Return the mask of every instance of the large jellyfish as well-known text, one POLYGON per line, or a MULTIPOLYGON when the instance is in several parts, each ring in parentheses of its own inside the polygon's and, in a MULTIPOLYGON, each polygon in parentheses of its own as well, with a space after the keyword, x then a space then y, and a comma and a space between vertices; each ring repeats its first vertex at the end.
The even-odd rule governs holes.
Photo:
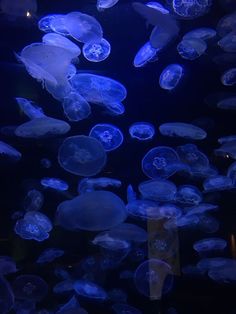
POLYGON ((79 135, 65 139, 59 149, 58 156, 58 160, 61 167, 67 171, 74 174, 84 176, 92 176, 100 172, 106 163, 106 153, 104 149, 102 144, 96 139, 88 136, 79 135))
POLYGON ((187 205, 197 205, 201 202, 203 197, 201 192, 196 186, 190 185, 182 185, 178 187, 177 192, 175 197, 175 201, 182 204, 187 205))
POLYGON ((183 67, 178 64, 170 64, 172 65, 168 65, 162 72, 159 79, 159 83, 160 87, 167 90, 171 90, 175 88, 179 83, 183 75, 183 67))
POLYGON ((135 56, 133 63, 134 66, 137 67, 141 67, 145 65, 149 62, 153 60, 156 57, 158 49, 152 47, 149 41, 143 45, 139 50, 135 56))
POLYGON ((0 5, 1 11, 6 14, 10 16, 21 17, 30 17, 36 13, 37 9, 37 0, 10 0, 12 1, 5 0, 1 0, 0 5))
POLYGON ((105 39, 103 38, 100 42, 94 43, 85 43, 82 51, 84 56, 88 61, 95 62, 99 62, 103 61, 109 57, 111 50, 111 46, 109 42, 105 39))
POLYGON ((212 2, 212 0, 203 0, 205 1, 192 0, 188 1, 184 0, 169 0, 169 2, 170 2, 174 12, 179 16, 183 18, 187 18, 191 19, 199 17, 206 14, 209 10, 211 6, 212 2))
POLYGON ((195 242, 193 245, 194 250, 200 253, 211 251, 221 251, 225 249, 227 245, 227 243, 224 239, 218 238, 207 238, 195 242))
POLYGON ((143 198, 145 199, 164 202, 173 201, 175 198, 175 194, 176 196, 177 189, 174 183, 168 180, 164 179, 156 179, 154 180, 150 180, 142 182, 139 185, 139 190, 143 198))

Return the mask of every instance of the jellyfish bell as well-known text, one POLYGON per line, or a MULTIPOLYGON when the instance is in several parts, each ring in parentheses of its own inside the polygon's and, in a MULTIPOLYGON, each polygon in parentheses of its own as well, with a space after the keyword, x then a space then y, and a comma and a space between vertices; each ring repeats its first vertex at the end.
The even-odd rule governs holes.
POLYGON ((103 39, 99 42, 91 43, 85 43, 82 51, 84 56, 88 61, 93 62, 100 62, 106 60, 109 56, 111 52, 111 46, 109 42, 106 39, 102 38, 103 39))

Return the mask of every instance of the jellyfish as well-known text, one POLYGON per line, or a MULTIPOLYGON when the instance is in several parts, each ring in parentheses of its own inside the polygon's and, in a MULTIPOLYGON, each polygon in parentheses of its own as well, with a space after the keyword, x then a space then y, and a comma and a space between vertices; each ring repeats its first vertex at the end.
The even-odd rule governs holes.
POLYGON ((181 0, 171 0, 171 5, 175 13, 182 18, 193 19, 201 16, 207 14, 212 4, 211 0, 202 1, 194 0, 189 1, 181 0))
POLYGON ((236 280, 236 264, 234 260, 232 260, 232 262, 222 266, 208 270, 208 276, 213 280, 217 282, 222 283, 231 284, 231 283, 235 284, 236 280))
POLYGON ((177 50, 181 57, 185 59, 192 60, 194 60, 198 58, 202 55, 203 55, 207 48, 207 46, 206 42, 200 39, 194 38, 189 38, 187 39, 182 39, 182 40, 177 46, 177 50))
POLYGON ((221 49, 225 51, 225 52, 234 53, 236 52, 236 35, 235 31, 233 31, 226 35, 218 41, 218 45, 222 48, 221 49))
POLYGON ((150 140, 154 137, 155 133, 155 129, 153 125, 151 123, 145 122, 136 122, 129 127, 129 133, 132 138, 142 141, 150 140))
POLYGON ((82 12, 71 12, 65 16, 65 27, 71 36, 78 41, 84 43, 95 43, 101 41, 103 36, 103 31, 101 26, 99 22, 93 17, 89 15, 81 13, 82 12))
POLYGON ((19 161, 21 159, 22 155, 20 152, 10 145, 2 141, 0 141, 0 156, 1 158, 5 158, 9 159, 13 161, 19 161))
POLYGON ((179 83, 183 75, 183 67, 178 64, 170 64, 172 65, 168 65, 162 72, 159 79, 159 84, 161 88, 168 90, 173 90, 179 83))
MULTIPOLYGON (((234 96, 235 97, 230 97, 220 100, 217 104, 217 108, 227 110, 236 110, 236 97, 234 96)), ((231 139, 234 140, 234 139, 235 138, 231 139)))
POLYGON ((14 295, 14 294, 11 288, 11 287, 7 281, 8 280, 5 280, 3 276, 0 276, 0 311, 2 314, 6 314, 10 312, 14 305, 14 300, 15 302, 14 295))
POLYGON ((119 0, 97 0, 97 2, 96 6, 98 11, 102 11, 106 9, 110 8, 117 4, 119 0))
POLYGON ((58 161, 61 167, 65 170, 76 175, 87 176, 92 176, 98 174, 106 164, 106 153, 102 144, 96 139, 88 136, 79 135, 66 138, 62 144, 59 149, 58 156, 58 161))
POLYGON ((71 92, 63 99, 63 103, 62 103, 65 116, 71 121, 79 121, 88 118, 88 117, 91 113, 91 108, 89 104, 84 97, 82 97, 79 93, 75 92, 71 92))
POLYGON ((40 264, 47 263, 54 261, 55 259, 64 255, 64 251, 60 249, 54 248, 47 248, 40 254, 36 261, 36 263, 40 264))
POLYGON ((227 243, 224 239, 218 238, 207 238, 195 242, 193 245, 194 250, 198 252, 198 253, 202 253, 212 251, 221 251, 225 249, 227 245, 227 243))
POLYGON ((175 197, 175 201, 182 204, 187 205, 197 205, 201 202, 203 197, 201 192, 196 186, 190 185, 182 185, 178 187, 177 192, 175 197))
POLYGON ((46 33, 50 32, 54 32, 65 36, 69 36, 69 33, 65 25, 65 15, 59 14, 50 14, 52 15, 47 15, 43 17, 39 20, 38 25, 39 30, 40 30, 46 33))
POLYGON ((223 16, 219 21, 217 25, 217 32, 220 37, 223 37, 236 29, 236 12, 233 12, 233 13, 223 16))
POLYGON ((146 200, 135 200, 128 202, 128 203, 126 207, 129 214, 130 215, 136 218, 139 218, 143 220, 157 220, 162 218, 161 214, 160 213, 160 208, 158 203, 154 201, 146 200))
POLYGON ((148 151, 142 160, 142 169, 145 175, 146 175, 150 178, 167 178, 171 176, 176 172, 183 169, 185 167, 181 163, 178 155, 175 150, 170 147, 166 146, 158 146, 148 151))
POLYGON ((15 262, 11 257, 7 256, 0 256, 0 276, 1 276, 17 272, 19 270, 16 268, 16 264, 15 262))
POLYGON ((72 230, 79 230, 77 229, 92 231, 101 231, 109 229, 118 225, 124 221, 127 217, 127 211, 124 204, 122 200, 112 192, 104 191, 94 191, 89 193, 85 193, 72 199, 73 200, 63 202, 58 206, 56 215, 58 224, 67 229, 72 230))
POLYGON ((76 280, 74 284, 74 289, 76 293, 80 296, 90 299, 101 301, 104 301, 108 299, 108 296, 105 290, 101 287, 94 283, 87 280, 76 280))
POLYGON ((110 237, 121 240, 126 240, 132 242, 140 243, 148 241, 147 240, 147 232, 142 228, 134 224, 128 223, 123 223, 119 225, 118 225, 107 231, 106 232, 110 237))
POLYGON ((110 115, 113 116, 121 115, 124 114, 125 110, 125 109, 124 105, 120 102, 116 102, 112 103, 106 103, 105 106, 105 112, 110 115))
POLYGON ((111 187, 119 188, 121 185, 122 184, 121 181, 116 179, 104 177, 99 177, 101 178, 85 178, 81 180, 80 181, 78 187, 78 193, 80 194, 90 192, 96 190, 103 190, 104 188, 111 187))
POLYGON ((116 149, 122 145, 123 141, 123 135, 119 128, 111 124, 107 124, 103 123, 104 124, 96 124, 91 130, 89 134, 90 137, 95 138, 103 145, 105 151, 111 151, 116 149))
POLYGON ((161 299, 162 295, 168 293, 172 287, 173 281, 172 271, 170 266, 165 262, 158 259, 149 259, 140 264, 137 268, 134 275, 134 280, 135 286, 139 293, 148 297, 152 300, 161 299))
POLYGON ((138 309, 130 305, 123 303, 116 303, 112 305, 112 311, 113 309, 114 313, 119 314, 125 313, 134 314, 142 314, 142 312, 138 309))
POLYGON ((63 180, 57 178, 53 178, 46 177, 42 178, 40 182, 42 186, 60 191, 64 191, 68 190, 69 187, 67 183, 63 180))
POLYGON ((183 37, 183 39, 192 39, 190 38, 198 39, 206 41, 211 39, 217 36, 215 35, 217 34, 215 29, 207 27, 201 27, 192 30, 186 33, 183 37))
POLYGON ((106 39, 102 38, 103 39, 99 42, 91 43, 89 42, 84 44, 83 49, 82 48, 83 55, 88 61, 95 62, 99 62, 103 61, 108 58, 111 52, 111 46, 110 44, 106 39))
POLYGON ((156 1, 151 1, 147 3, 146 4, 146 5, 159 11, 163 14, 168 14, 170 13, 168 9, 167 9, 160 3, 156 1))
POLYGON ((231 178, 227 176, 219 175, 217 176, 215 176, 207 178, 203 183, 204 190, 207 192, 219 191, 231 189, 233 188, 233 183, 231 178))
POLYGON ((113 237, 113 236, 106 232, 99 234, 94 238, 92 242, 94 245, 98 245, 103 248, 109 250, 113 251, 124 250, 129 250, 130 248, 130 244, 128 241, 113 237))
POLYGON ((142 67, 146 65, 147 63, 151 61, 156 57, 158 49, 152 47, 150 43, 150 41, 149 41, 143 45, 139 50, 135 56, 133 63, 134 66, 137 67, 142 67))
POLYGON ((0 5, 1 11, 6 14, 10 16, 19 17, 30 17, 36 13, 37 9, 37 0, 14 0, 10 1, 6 0, 1 0, 0 5))
POLYGON ((37 106, 34 102, 24 98, 20 98, 19 97, 15 98, 20 108, 29 119, 41 118, 45 117, 45 115, 41 107, 37 106))
POLYGON ((223 75, 221 77, 221 81, 223 85, 228 86, 232 86, 236 85, 236 68, 232 68, 223 73, 223 75))
POLYGON ((131 184, 130 183, 127 187, 127 201, 128 203, 136 200, 137 198, 136 192, 134 190, 131 184))
POLYGON ((47 295, 48 291, 48 286, 44 279, 38 276, 34 275, 20 275, 13 281, 12 286, 13 290, 16 298, 20 300, 30 300, 35 302, 39 302, 47 295))
POLYGON ((29 121, 22 124, 16 128, 15 133, 18 137, 29 138, 36 138, 49 137, 64 134, 70 131, 70 125, 66 122, 62 120, 56 119, 50 117, 44 116, 46 117, 38 118, 29 121))
POLYGON ((168 180, 164 179, 154 179, 156 180, 151 180, 145 181, 139 184, 139 190, 143 198, 145 199, 163 202, 173 201, 175 198, 175 194, 176 196, 177 189, 174 183, 168 180))
POLYGON ((68 279, 66 279, 56 284, 53 288, 53 292, 56 294, 61 294, 73 291, 74 280, 68 279))
POLYGON ((78 314, 82 314, 86 312, 84 312, 79 311, 82 309, 76 297, 77 296, 72 296, 69 300, 69 301, 62 305, 56 313, 57 314, 71 314, 75 313, 76 314, 76 310, 78 314))
POLYGON ((24 199, 23 206, 25 211, 39 211, 42 207, 44 203, 44 195, 39 191, 35 189, 33 189, 28 191, 24 199))
POLYGON ((207 137, 207 133, 202 129, 201 128, 191 124, 178 122, 175 122, 171 123, 165 123, 159 126, 160 133, 164 136, 175 137, 180 137, 188 139, 198 140, 202 140, 206 138, 207 137))
POLYGON ((215 154, 219 156, 226 157, 230 157, 234 159, 236 159, 236 140, 234 140, 222 144, 221 147, 215 150, 214 151, 215 154))
POLYGON ((214 204, 204 203, 200 203, 200 204, 192 206, 187 208, 188 211, 187 211, 186 215, 194 215, 203 214, 209 211, 214 211, 218 209, 218 205, 214 204))

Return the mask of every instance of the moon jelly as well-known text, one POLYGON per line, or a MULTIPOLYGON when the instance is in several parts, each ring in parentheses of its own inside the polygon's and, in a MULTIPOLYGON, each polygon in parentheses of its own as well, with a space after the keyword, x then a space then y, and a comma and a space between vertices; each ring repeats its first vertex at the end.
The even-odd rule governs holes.
POLYGON ((159 209, 159 204, 156 202, 148 200, 134 200, 130 202, 129 202, 126 207, 129 214, 130 215, 136 217, 134 218, 139 218, 147 220, 156 220, 161 219, 161 217, 159 209))
POLYGON ((99 177, 101 178, 85 178, 80 181, 78 187, 78 193, 80 194, 93 191, 96 190, 102 190, 110 186, 110 187, 114 187, 118 188, 121 186, 122 182, 116 179, 104 177, 99 177))
POLYGON ((64 181, 60 179, 56 178, 50 178, 46 177, 42 179, 41 178, 40 184, 41 182, 41 185, 47 188, 56 189, 54 190, 64 191, 68 190, 69 187, 67 183, 64 181))
POLYGON ((89 134, 89 136, 97 139, 103 146, 106 152, 107 151, 111 151, 117 149, 123 142, 123 135, 119 128, 111 124, 96 124, 91 130, 89 134))
POLYGON ((221 147, 215 150, 214 153, 217 155, 225 157, 229 156, 230 157, 234 159, 236 159, 236 140, 232 140, 234 141, 227 142, 221 145, 221 147))
POLYGON ((207 192, 217 191, 230 189, 233 188, 233 183, 231 178, 226 176, 220 175, 216 176, 215 176, 207 178, 203 183, 204 190, 207 192))
POLYGON ((168 65, 162 72, 159 79, 159 83, 160 87, 167 90, 171 90, 175 88, 179 83, 183 75, 183 67, 178 64, 170 64, 172 65, 168 65))
POLYGON ((196 242, 193 245, 194 250, 198 252, 199 253, 211 251, 221 251, 225 249, 227 245, 227 243, 224 239, 218 238, 206 238, 208 239, 203 239, 196 242))
POLYGON ((91 108, 89 104, 84 97, 82 97, 79 93, 75 92, 71 92, 63 99, 63 103, 62 103, 64 111, 64 113, 69 120, 72 121, 79 121, 87 118, 91 113, 91 108))
POLYGON ((146 199, 157 201, 166 202, 174 200, 177 190, 175 184, 168 180, 164 179, 157 179, 153 180, 150 180, 142 182, 139 185, 139 190, 143 198, 146 199))
POLYGON ((152 47, 149 41, 146 44, 141 47, 135 56, 133 63, 134 66, 137 67, 141 67, 145 65, 150 61, 156 56, 158 50, 157 49, 152 47))
POLYGON ((87 298, 96 300, 105 301, 108 297, 108 296, 105 290, 101 287, 92 282, 85 280, 76 280, 74 284, 74 289, 76 293, 80 296, 87 298))
POLYGON ((186 39, 183 39, 177 46, 177 50, 181 57, 185 59, 192 60, 194 60, 200 57, 205 52, 207 48, 207 44, 203 40, 194 38, 190 38, 186 39))
POLYGON ((79 230, 77 229, 92 231, 101 231, 106 230, 120 224, 125 220, 127 216, 127 212, 124 204, 122 200, 112 192, 104 191, 94 191, 89 193, 85 193, 69 201, 62 202, 57 209, 57 222, 62 226, 67 229, 72 230, 79 230))
POLYGON ((62 144, 59 149, 58 156, 58 160, 61 167, 65 170, 76 175, 87 176, 91 176, 95 175, 100 172, 106 163, 106 153, 102 144, 96 139, 88 136, 80 135, 66 138, 62 144))
POLYGON ((218 41, 218 45, 226 52, 235 53, 236 51, 236 35, 235 31, 233 32, 231 32, 223 37, 222 39, 218 41))
POLYGON ((188 185, 182 185, 180 186, 179 186, 175 197, 175 201, 176 201, 179 203, 186 205, 197 205, 201 202, 203 197, 201 192, 196 186, 188 185))
POLYGON ((160 3, 156 1, 151 1, 147 3, 146 4, 146 5, 159 11, 163 14, 168 14, 170 13, 169 10, 168 10, 160 3))
POLYGON ((43 205, 44 201, 44 197, 42 193, 39 191, 35 189, 33 189, 28 191, 26 197, 25 195, 23 206, 25 211, 37 211, 41 209, 43 205))
POLYGON ((183 36, 183 39, 190 39, 192 38, 204 40, 204 41, 207 40, 214 38, 216 35, 216 31, 214 29, 206 27, 200 27, 202 28, 197 28, 190 31, 183 36))
POLYGON ((95 62, 99 62, 103 61, 109 57, 111 51, 111 47, 109 42, 103 38, 100 42, 94 43, 85 43, 82 50, 84 56, 88 61, 95 62))
POLYGON ((117 303, 112 305, 112 310, 117 314, 121 314, 125 313, 132 314, 142 314, 142 312, 138 309, 134 307, 127 304, 117 303))
POLYGON ((51 262, 57 258, 62 256, 63 254, 64 256, 64 251, 60 249, 54 248, 48 248, 42 252, 38 258, 36 262, 36 263, 40 264, 47 263, 51 262))
POLYGON ((97 0, 97 6, 96 4, 98 11, 103 11, 101 10, 107 9, 112 7, 116 4, 117 4, 119 0, 97 0))
POLYGON ((0 141, 0 156, 2 157, 6 157, 14 161, 19 161, 21 159, 22 155, 20 152, 8 144, 2 141, 0 141))
POLYGON ((65 25, 65 15, 57 14, 51 14, 53 15, 48 15, 41 18, 38 23, 38 28, 42 31, 47 33, 48 32, 54 32, 65 36, 69 35, 69 33, 65 25))
POLYGON ((165 123, 159 126, 160 133, 164 136, 175 137, 180 137, 188 139, 198 140, 202 140, 206 138, 207 137, 207 133, 202 129, 201 128, 191 124, 178 122, 175 122, 171 123, 165 123))
POLYGON ((28 118, 33 119, 37 118, 41 118, 45 117, 45 115, 41 107, 37 106, 34 102, 24 98, 20 98, 19 97, 15 98, 20 108, 28 118))
POLYGON ((130 247, 130 243, 128 241, 115 238, 109 235, 109 233, 105 232, 106 233, 99 234, 94 238, 92 242, 94 245, 98 245, 104 248, 105 249, 115 251, 128 249, 128 251, 130 247))
POLYGON ((217 32, 220 37, 223 37, 236 29, 236 12, 233 12, 233 13, 223 16, 219 21, 217 25, 217 32))
POLYGON ((206 14, 210 8, 212 3, 211 0, 206 0, 202 1, 194 0, 189 1, 183 0, 172 0, 172 5, 174 12, 178 15, 183 18, 187 18, 191 19, 199 17, 206 14))
POLYGON ((232 86, 236 84, 236 68, 232 68, 228 70, 221 76, 221 81, 223 85, 228 86, 232 86))
POLYGON ((141 141, 144 141, 149 140, 153 138, 155 134, 155 129, 153 125, 149 123, 145 122, 136 122, 129 127, 129 133, 131 137, 137 139, 141 141))
POLYGON ((134 224, 128 223, 123 223, 114 227, 108 231, 106 233, 110 236, 117 239, 130 241, 131 242, 135 242, 139 243, 146 242, 147 240, 147 232, 142 228, 134 224))

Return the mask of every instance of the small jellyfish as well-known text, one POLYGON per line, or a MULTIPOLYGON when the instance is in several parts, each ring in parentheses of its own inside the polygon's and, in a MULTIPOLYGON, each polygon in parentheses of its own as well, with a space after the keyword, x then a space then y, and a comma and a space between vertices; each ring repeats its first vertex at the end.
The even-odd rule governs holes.
POLYGON ((182 204, 187 205, 197 205, 201 202, 203 197, 201 192, 196 186, 188 185, 182 185, 178 187, 177 192, 175 197, 175 201, 182 204))
POLYGON ((106 231, 106 234, 116 239, 125 240, 132 242, 142 243, 147 241, 147 232, 142 228, 134 224, 128 223, 123 223, 121 224, 116 226, 108 231, 106 231))
POLYGON ((217 32, 220 37, 223 37, 236 29, 236 12, 233 12, 233 13, 223 16, 219 21, 217 25, 217 32))
POLYGON ((74 284, 74 289, 76 293, 80 296, 90 299, 101 301, 104 301, 109 298, 106 292, 103 288, 92 282, 85 280, 76 280, 74 284))
POLYGON ((37 118, 41 118, 45 117, 45 115, 41 107, 37 106, 34 102, 24 98, 20 98, 19 97, 15 98, 20 108, 28 118, 33 119, 37 118))
POLYGON ((236 52, 236 32, 234 31, 226 35, 221 39, 218 42, 218 44, 225 52, 234 53, 236 52))
POLYGON ((40 165, 44 168, 48 169, 51 168, 52 164, 50 160, 47 158, 42 158, 40 161, 40 165))
POLYGON ((132 314, 142 314, 142 312, 138 309, 130 305, 123 303, 116 303, 112 305, 112 310, 113 310, 115 314, 121 314, 125 313, 132 314))
POLYGON ((170 147, 164 146, 158 146, 148 151, 142 160, 142 169, 145 175, 146 175, 150 178, 167 178, 171 176, 176 172, 182 169, 183 169, 178 155, 175 150, 170 147))
POLYGON ((145 199, 163 202, 173 201, 175 198, 175 194, 176 196, 177 189, 174 183, 168 180, 164 179, 154 179, 156 180, 151 180, 145 181, 139 184, 139 190, 143 198, 145 199))
POLYGON ((125 109, 124 105, 120 102, 116 102, 112 103, 106 103, 105 106, 105 112, 110 115, 113 116, 121 115, 124 114, 125 110, 125 109))
POLYGON ((162 72, 159 79, 159 84, 161 88, 168 90, 173 90, 179 83, 183 75, 183 68, 181 65, 177 64, 170 64, 172 65, 168 65, 162 72))
POLYGON ((36 263, 40 264, 47 263, 54 261, 55 259, 64 255, 64 251, 60 249, 54 248, 47 248, 42 252, 36 261, 36 263))
POLYGON ((165 123, 159 126, 160 133, 164 136, 175 137, 180 137, 188 139, 198 140, 202 140, 206 138, 207 137, 207 133, 202 129, 201 128, 191 124, 178 122, 173 122, 171 123, 165 123))
POLYGON ((10 1, 6 0, 1 0, 0 5, 1 11, 6 14, 10 16, 21 17, 30 17, 36 13, 37 9, 37 0, 14 0, 10 1))
POLYGON ((207 48, 207 46, 206 42, 200 39, 194 38, 190 38, 186 39, 182 39, 182 40, 177 46, 177 50, 181 57, 188 60, 194 60, 198 58, 202 55, 203 55, 207 48))
POLYGON ((64 191, 68 190, 69 187, 67 183, 63 180, 57 178, 53 178, 43 177, 40 182, 42 186, 60 191, 64 191))
POLYGON ((134 200, 130 202, 129 202, 126 207, 129 214, 130 215, 136 217, 134 218, 139 218, 143 220, 157 220, 162 218, 160 212, 159 204, 156 202, 148 200, 134 200))
POLYGON ((214 153, 218 156, 226 157, 226 158, 230 157, 234 159, 236 159, 236 140, 234 140, 222 144, 221 147, 215 150, 214 149, 214 153))
POLYGON ((104 124, 96 124, 91 130, 89 134, 89 136, 97 139, 103 146, 105 151, 111 151, 116 149, 120 147, 123 142, 123 135, 119 128, 111 124, 107 124, 103 123, 104 124))
POLYGON ((100 42, 94 43, 85 43, 82 50, 84 56, 88 61, 95 62, 99 62, 103 61, 108 58, 111 52, 111 48, 110 44, 107 40, 103 38, 100 42))
POLYGON ((160 3, 156 1, 151 1, 147 3, 146 4, 146 5, 159 11, 163 14, 168 14, 170 13, 168 9, 167 9, 160 3))
POLYGON ((80 181, 78 187, 78 193, 80 194, 90 192, 96 190, 102 190, 108 187, 113 187, 118 188, 121 186, 122 182, 116 179, 104 177, 99 177, 101 178, 85 178, 81 180, 80 181))
POLYGON ((218 209, 218 205, 214 204, 204 203, 203 203, 193 206, 187 208, 188 211, 187 211, 186 215, 194 215, 203 214, 209 211, 214 211, 218 209))
POLYGON ((95 175, 100 172, 106 163, 106 153, 102 144, 96 139, 88 136, 79 135, 66 138, 62 144, 59 149, 58 156, 58 161, 61 167, 65 170, 76 175, 87 176, 91 176, 95 175))
MULTIPOLYGON (((0 256, 0 276, 5 275, 12 273, 18 272, 17 271, 16 264, 14 260, 11 257, 7 256, 0 256)), ((0 294, 1 296, 1 292, 0 294)), ((1 305, 0 307, 1 309, 1 305)))
POLYGON ((173 9, 175 13, 179 16, 183 18, 192 19, 199 17, 206 14, 209 10, 211 6, 212 2, 211 0, 206 0, 202 1, 194 0, 189 1, 183 0, 172 0, 171 3, 173 9))
POLYGON ((183 37, 183 39, 192 39, 190 38, 200 39, 206 41, 215 37, 217 33, 216 32, 213 28, 204 27, 200 27, 192 30, 186 33, 183 37))
POLYGON ((221 81, 223 85, 228 86, 232 86, 236 85, 236 68, 232 68, 230 69, 225 72, 224 73, 221 77, 221 81))
POLYGON ((203 185, 205 192, 209 192, 226 190, 234 188, 233 187, 233 183, 231 178, 226 176, 220 175, 216 176, 215 176, 207 178, 203 183, 203 185))
POLYGON ((227 243, 224 239, 218 238, 208 238, 197 241, 193 245, 194 250, 200 253, 202 253, 212 251, 221 251, 225 249, 227 245, 227 243))
POLYGON ((60 294, 67 293, 73 291, 73 289, 74 281, 70 279, 66 279, 56 284, 53 288, 53 292, 56 294, 60 294))
POLYGON ((24 199, 23 206, 25 211, 39 211, 42 207, 44 203, 44 195, 39 191, 35 189, 34 189, 27 191, 27 194, 24 199))
POLYGON ((79 93, 75 92, 71 92, 63 99, 63 103, 62 104, 65 116, 71 121, 79 121, 88 118, 88 117, 91 113, 91 108, 89 104, 84 97, 82 97, 79 93))
POLYGON ((147 122, 136 122, 129 127, 129 133, 131 137, 141 141, 151 140, 154 136, 155 134, 155 129, 153 125, 147 122))
POLYGON ((5 158, 9 159, 13 161, 19 161, 21 159, 22 155, 21 153, 10 145, 2 141, 0 141, 0 156, 1 158, 5 158))
POLYGON ((197 263, 197 267, 201 270, 205 272, 211 269, 217 269, 225 266, 229 266, 235 264, 235 261, 229 258, 219 257, 214 257, 210 258, 203 258, 197 263))
POLYGON ((94 238, 92 242, 94 245, 98 245, 103 248, 107 250, 115 251, 124 250, 128 250, 128 252, 130 248, 130 244, 128 241, 115 238, 109 235, 109 233, 105 232, 101 234, 99 234, 94 238))
POLYGON ((153 58, 155 58, 157 54, 157 49, 152 47, 149 41, 143 45, 139 50, 135 56, 133 63, 134 66, 136 67, 140 67, 144 66, 149 62, 153 60, 153 58))
POLYGON ((116 3, 117 4, 119 0, 97 0, 97 2, 96 6, 98 11, 104 11, 102 10, 106 9, 113 7, 116 3))

